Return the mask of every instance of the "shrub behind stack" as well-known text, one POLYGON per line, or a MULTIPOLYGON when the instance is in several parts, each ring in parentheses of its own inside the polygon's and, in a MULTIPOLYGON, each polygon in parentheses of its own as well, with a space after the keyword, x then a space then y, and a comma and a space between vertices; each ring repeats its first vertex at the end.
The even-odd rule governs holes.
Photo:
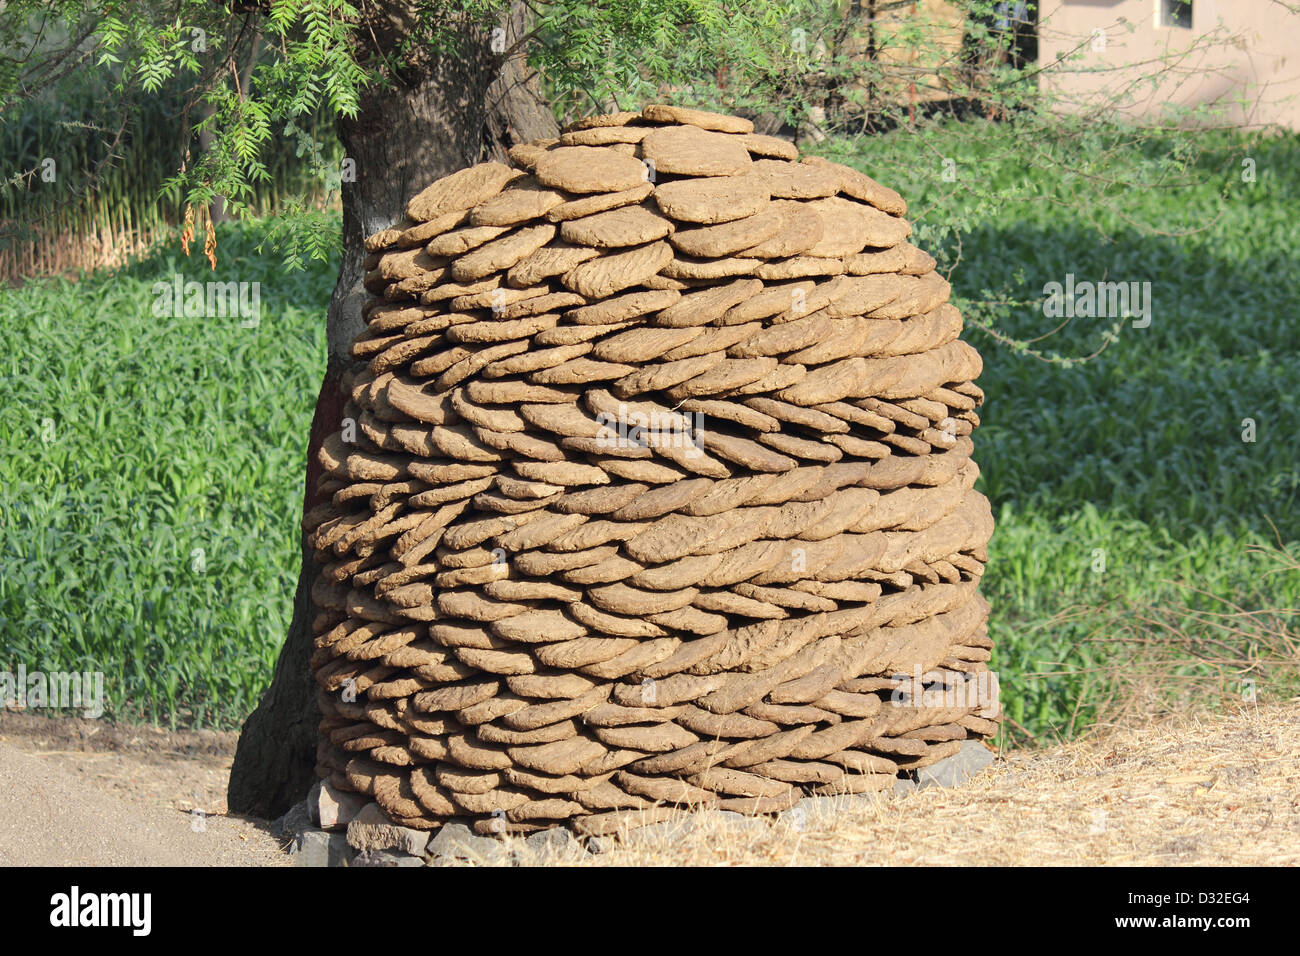
POLYGON ((971 458, 981 364, 930 256, 911 246, 903 199, 859 172, 809 156, 735 118, 654 105, 585 121, 555 141, 515 147, 511 166, 488 162, 440 179, 409 202, 406 221, 369 238, 367 327, 353 349, 369 366, 353 383, 343 425, 320 452, 332 501, 305 519, 320 566, 314 666, 323 716, 318 772, 337 786, 371 794, 395 822, 423 829, 468 816, 481 832, 524 831, 570 820, 581 833, 608 833, 630 815, 649 823, 675 804, 773 813, 809 792, 872 792, 996 729, 997 699, 987 689, 986 604, 976 591, 993 522, 971 458))

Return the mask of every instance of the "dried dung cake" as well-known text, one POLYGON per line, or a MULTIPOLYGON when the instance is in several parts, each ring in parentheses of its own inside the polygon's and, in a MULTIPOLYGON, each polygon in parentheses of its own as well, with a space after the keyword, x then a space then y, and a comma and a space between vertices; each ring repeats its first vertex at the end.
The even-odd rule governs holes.
POLYGON ((971 458, 981 364, 932 258, 910 244, 903 199, 858 171, 797 152, 738 118, 654 105, 577 125, 560 139, 512 149, 513 166, 487 162, 430 185, 407 204, 405 221, 368 239, 365 284, 371 294, 343 423, 319 453, 330 501, 305 518, 319 565, 313 668, 323 715, 317 773, 337 787, 373 796, 396 824, 427 829, 465 817, 481 832, 524 832, 565 823, 588 835, 614 831, 631 811, 672 804, 775 813, 808 793, 875 792, 995 731, 999 708, 988 670, 987 605, 977 592, 993 522, 971 458))

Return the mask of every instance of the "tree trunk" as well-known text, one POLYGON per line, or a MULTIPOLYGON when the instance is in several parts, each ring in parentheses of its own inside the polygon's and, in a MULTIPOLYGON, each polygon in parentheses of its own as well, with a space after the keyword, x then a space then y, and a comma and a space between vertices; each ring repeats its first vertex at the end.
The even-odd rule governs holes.
MULTIPOLYGON (((345 375, 354 365, 348 346, 364 325, 360 311, 368 295, 362 287, 363 239, 400 219, 408 199, 434 180, 486 158, 502 159, 511 144, 558 135, 554 118, 538 93, 539 85, 519 54, 502 61, 523 31, 527 10, 516 2, 501 34, 469 21, 459 24, 457 50, 446 55, 433 56, 396 74, 389 89, 368 91, 355 120, 340 119, 339 130, 346 156, 355 162, 356 182, 343 184, 343 247, 340 273, 327 314, 328 364, 316 406, 307 449, 304 513, 322 501, 316 490, 321 471, 315 456, 325 438, 339 428, 346 398, 341 387, 345 375)), ((269 688, 242 728, 228 787, 229 812, 270 818, 278 816, 303 797, 314 781, 319 712, 309 661, 312 651, 312 621, 318 612, 310 597, 317 568, 304 540, 302 567, 295 597, 293 618, 269 688)), ((405 5, 391 4, 376 11, 357 34, 387 50, 405 31, 405 5)))

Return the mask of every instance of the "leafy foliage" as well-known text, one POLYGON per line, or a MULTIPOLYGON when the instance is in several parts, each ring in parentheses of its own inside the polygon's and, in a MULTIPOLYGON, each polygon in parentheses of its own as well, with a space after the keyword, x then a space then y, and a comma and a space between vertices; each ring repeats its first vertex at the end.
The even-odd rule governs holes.
MULTIPOLYGON (((958 0, 948 3, 841 3, 836 0, 636 0, 602 4, 584 0, 534 0, 527 4, 526 33, 493 50, 504 59, 521 50, 540 73, 562 119, 659 99, 758 115, 766 128, 796 129, 808 138, 896 129, 923 131, 948 117, 1019 118, 1026 133, 1054 145, 1053 157, 1073 174, 1100 187, 1089 142, 1115 128, 1113 110, 1150 94, 1170 71, 1184 70, 1189 51, 1178 51, 1120 96, 1062 116, 1063 98, 1046 79, 1079 67, 1080 48, 1058 63, 1034 64, 1025 55, 1027 27, 1015 27, 997 0, 958 0)), ((183 0, 43 2, 14 0, 0 33, 0 104, 6 112, 71 70, 93 61, 114 76, 110 97, 119 115, 97 125, 121 131, 144 95, 183 90, 178 112, 186 139, 164 184, 167 196, 185 205, 211 247, 213 236, 204 211, 220 197, 235 217, 256 214, 254 198, 272 179, 270 164, 314 117, 356 117, 364 91, 388 87, 431 58, 458 56, 467 37, 496 30, 514 7, 511 0, 431 0, 359 5, 340 0, 275 0, 264 5, 183 0), (377 43, 373 27, 388 16, 395 22, 377 43), (203 150, 191 150, 190 134, 208 139, 203 150)), ((339 157, 313 132, 313 148, 295 152, 313 189, 280 188, 284 207, 298 212, 329 205, 337 195, 339 157)), ((1180 140, 1169 155, 1147 155, 1096 190, 1093 201, 1108 209, 1122 201, 1124 189, 1148 188, 1179 172, 1186 142, 1180 140)), ((326 253, 327 240, 311 233, 326 221, 318 216, 289 216, 272 237, 291 266, 326 253)), ((1130 147, 1169 142, 1129 123, 1130 147)), ((34 167, 10 173, 10 187, 31 183, 34 167)), ((120 163, 115 138, 95 167, 120 163)), ((1194 45, 1199 48, 1230 39, 1217 31, 1194 45)))

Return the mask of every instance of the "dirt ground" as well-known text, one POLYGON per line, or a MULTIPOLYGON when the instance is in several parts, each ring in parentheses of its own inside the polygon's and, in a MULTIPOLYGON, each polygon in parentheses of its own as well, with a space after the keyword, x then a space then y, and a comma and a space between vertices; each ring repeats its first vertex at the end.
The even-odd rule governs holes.
POLYGON ((226 816, 225 789, 237 737, 234 733, 167 731, 151 727, 119 726, 78 718, 52 719, 17 713, 0 713, 0 777, 7 783, 0 791, 0 865, 286 865, 289 861, 262 821, 226 816))
MULTIPOLYGON (((801 827, 780 824, 727 829, 683 823, 692 832, 674 839, 662 829, 597 856, 567 856, 564 861, 593 865, 1300 865, 1300 701, 1222 716, 1179 717, 1142 727, 1112 730, 1063 746, 1004 754, 977 781, 957 791, 930 789, 899 799, 888 797, 823 816, 811 815, 801 827)), ((0 796, 0 864, 283 865, 288 861, 262 822, 225 816, 224 790, 236 743, 231 733, 181 732, 4 714, 0 716, 0 770, 9 785, 0 796)))

